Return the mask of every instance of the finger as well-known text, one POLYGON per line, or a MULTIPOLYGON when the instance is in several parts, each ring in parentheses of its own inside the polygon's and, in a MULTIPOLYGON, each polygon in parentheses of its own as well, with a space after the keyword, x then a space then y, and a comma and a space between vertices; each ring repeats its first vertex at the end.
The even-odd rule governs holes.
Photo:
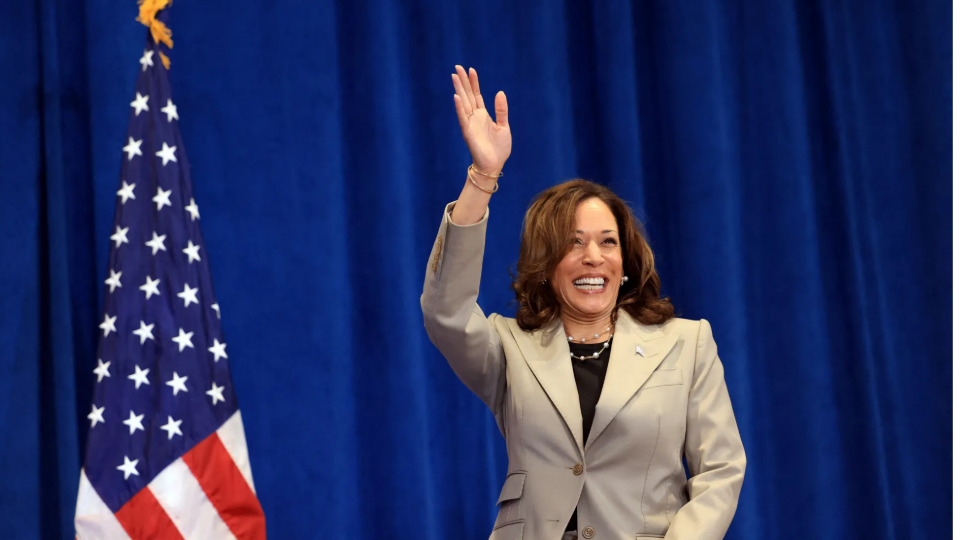
POLYGON ((452 74, 452 78, 456 94, 462 101, 462 106, 467 115, 472 114, 474 108, 471 103, 464 88, 460 77, 456 74, 452 74))
POLYGON ((463 132, 466 133, 468 128, 468 119, 464 110, 463 103, 459 95, 455 94, 454 97, 454 102, 457 115, 460 126, 463 132))
POLYGON ((479 79, 478 74, 474 68, 469 68, 469 74, 470 84, 471 90, 475 98, 475 101, 479 109, 485 108, 480 90, 479 83, 479 79))
MULTIPOLYGON (((470 88, 470 83, 468 75, 462 66, 458 65, 456 67, 457 73, 461 81, 461 85, 464 90, 470 88)), ((473 97, 472 91, 465 91, 464 95, 460 97, 466 97, 469 108, 471 112, 477 109, 476 101, 473 97)))
POLYGON ((496 121, 498 125, 505 128, 509 128, 508 119, 508 107, 506 95, 503 91, 499 91, 495 97, 495 103, 496 121))

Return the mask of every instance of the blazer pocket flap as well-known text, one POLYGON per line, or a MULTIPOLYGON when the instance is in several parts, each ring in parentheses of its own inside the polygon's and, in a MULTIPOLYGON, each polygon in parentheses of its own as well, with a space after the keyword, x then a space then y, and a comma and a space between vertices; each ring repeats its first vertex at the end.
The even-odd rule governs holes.
POLYGON ((488 540, 520 540, 522 537, 523 525, 524 525, 523 521, 518 521, 516 522, 508 523, 492 531, 492 534, 490 535, 488 540))
POLYGON ((498 506, 503 502, 520 498, 521 496, 526 474, 522 472, 508 474, 497 502, 498 506))
POLYGON ((683 384, 681 369, 679 368, 672 368, 655 371, 651 374, 643 388, 646 389, 663 386, 679 385, 683 384))

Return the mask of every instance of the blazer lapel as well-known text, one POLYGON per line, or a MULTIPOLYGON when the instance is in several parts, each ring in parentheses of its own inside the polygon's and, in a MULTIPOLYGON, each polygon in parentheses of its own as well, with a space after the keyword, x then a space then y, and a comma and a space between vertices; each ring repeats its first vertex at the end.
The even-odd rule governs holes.
POLYGON ((510 325, 511 331, 529 367, 545 392, 562 417, 582 454, 584 447, 582 433, 582 419, 578 392, 573 373, 568 345, 560 321, 555 321, 545 328, 529 333, 522 330, 514 324, 510 325))
POLYGON ((586 448, 596 440, 617 414, 646 381, 674 346, 679 335, 666 335, 656 326, 639 325, 626 313, 621 310, 619 313, 608 366, 586 448))

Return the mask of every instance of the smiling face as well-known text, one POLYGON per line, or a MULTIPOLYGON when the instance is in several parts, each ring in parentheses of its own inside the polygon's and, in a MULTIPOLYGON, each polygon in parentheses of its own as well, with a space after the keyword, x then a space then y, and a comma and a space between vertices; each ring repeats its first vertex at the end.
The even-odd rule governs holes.
POLYGON ((616 218, 607 205, 598 198, 591 198, 580 203, 576 210, 576 236, 567 253, 556 267, 552 276, 551 285, 560 303, 561 316, 583 321, 590 321, 609 317, 616 305, 623 269, 620 239, 616 218))

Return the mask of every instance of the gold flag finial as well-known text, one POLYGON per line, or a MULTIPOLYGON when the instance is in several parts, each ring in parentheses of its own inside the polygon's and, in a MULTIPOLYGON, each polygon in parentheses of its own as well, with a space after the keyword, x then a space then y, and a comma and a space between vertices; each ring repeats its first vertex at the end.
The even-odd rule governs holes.
MULTIPOLYGON (((155 42, 164 44, 171 48, 173 47, 172 32, 163 22, 156 19, 156 14, 170 4, 172 0, 138 0, 139 8, 139 14, 136 20, 148 27, 155 42)), ((170 65, 170 59, 160 51, 160 57, 165 68, 169 69, 170 65)))

